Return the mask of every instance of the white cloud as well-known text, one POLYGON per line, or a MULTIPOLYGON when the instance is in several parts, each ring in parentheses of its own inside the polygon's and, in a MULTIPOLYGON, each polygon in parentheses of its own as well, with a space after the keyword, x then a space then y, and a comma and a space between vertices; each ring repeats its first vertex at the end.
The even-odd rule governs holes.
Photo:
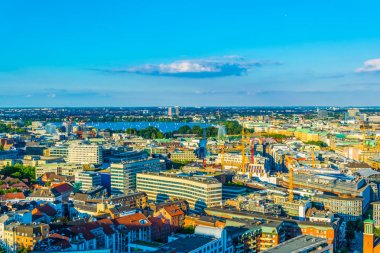
POLYGON ((367 72, 380 72, 380 58, 376 58, 378 59, 371 59, 364 62, 364 66, 360 68, 356 69, 355 73, 356 72, 360 73, 367 72))
POLYGON ((242 56, 232 55, 230 56, 185 60, 180 60, 169 63, 153 64, 149 64, 126 68, 104 70, 110 73, 132 73, 144 75, 170 76, 175 77, 200 78, 220 77, 229 76, 238 76, 245 75, 251 68, 271 64, 279 64, 274 62, 261 62, 248 60, 242 56))

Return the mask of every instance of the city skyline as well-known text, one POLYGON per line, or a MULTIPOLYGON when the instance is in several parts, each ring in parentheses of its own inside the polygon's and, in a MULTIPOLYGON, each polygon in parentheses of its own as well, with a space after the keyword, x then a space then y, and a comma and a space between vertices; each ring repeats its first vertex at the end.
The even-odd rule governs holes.
POLYGON ((378 1, 368 1, 364 4, 356 1, 331 1, 308 2, 271 0, 267 1, 239 1, 234 3, 193 1, 188 3, 173 1, 155 2, 141 1, 137 2, 115 1, 104 3, 97 1, 34 2, 14 1, 0 4, 0 21, 3 25, 0 35, 0 81, 2 106, 32 107, 45 106, 278 106, 376 106, 380 91, 380 31, 377 24, 380 5, 378 1))

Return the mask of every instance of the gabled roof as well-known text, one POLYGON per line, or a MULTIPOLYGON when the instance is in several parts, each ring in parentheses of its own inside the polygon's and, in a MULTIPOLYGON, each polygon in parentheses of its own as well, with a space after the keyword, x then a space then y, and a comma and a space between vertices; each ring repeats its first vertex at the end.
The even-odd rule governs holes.
POLYGON ((25 199, 25 195, 21 192, 16 192, 18 193, 5 193, 4 195, 0 196, 0 200, 8 200, 21 199, 25 199))
POLYGON ((51 189, 45 188, 36 188, 38 189, 34 189, 36 190, 30 194, 29 197, 54 197, 58 195, 59 194, 54 194, 49 190, 51 189))
POLYGON ((30 187, 23 182, 21 181, 19 182, 14 184, 10 187, 17 188, 28 188, 30 187))
POLYGON ((90 240, 95 238, 95 235, 90 231, 99 227, 99 225, 98 224, 94 222, 89 222, 91 223, 87 223, 79 225, 69 228, 70 231, 77 234, 82 234, 85 240, 90 240))
POLYGON ((39 212, 44 213, 49 216, 54 216, 57 212, 54 208, 47 204, 44 204, 39 206, 34 209, 35 212, 39 212))
POLYGON ((146 218, 146 216, 140 213, 134 213, 136 214, 127 215, 113 220, 115 224, 119 225, 123 225, 127 227, 128 229, 133 230, 137 230, 141 228, 142 227, 149 227, 151 226, 151 222, 146 218))
POLYGON ((69 183, 63 183, 56 185, 51 188, 51 190, 53 193, 56 192, 60 194, 68 192, 70 192, 74 189, 73 188, 69 183))
POLYGON ((174 204, 172 205, 166 206, 163 208, 169 215, 173 217, 178 216, 184 215, 183 211, 176 205, 174 204))

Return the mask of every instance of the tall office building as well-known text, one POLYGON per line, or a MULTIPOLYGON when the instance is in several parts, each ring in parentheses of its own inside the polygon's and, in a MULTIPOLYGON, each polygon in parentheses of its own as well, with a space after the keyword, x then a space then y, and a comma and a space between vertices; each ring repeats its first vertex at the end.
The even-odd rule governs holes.
POLYGON ((85 171, 80 173, 75 176, 75 182, 77 183, 81 183, 81 190, 84 191, 88 191, 97 187, 101 185, 101 177, 100 173, 89 171, 85 171))
POLYGON ((163 168, 163 163, 158 159, 143 159, 139 160, 128 160, 121 163, 112 163, 110 171, 111 171, 111 194, 114 195, 125 194, 132 190, 135 190, 136 186, 136 174, 145 171, 159 171, 163 168))
POLYGON ((102 148, 100 145, 92 144, 77 143, 75 144, 71 144, 68 149, 68 161, 69 163, 82 164, 100 164, 103 162, 102 155, 102 148))
POLYGON ((179 106, 175 106, 175 113, 178 118, 180 114, 180 107, 179 106))
POLYGON ((168 116, 171 117, 172 117, 172 107, 170 107, 172 106, 168 107, 168 116))
POLYGON ((202 177, 180 176, 175 174, 165 173, 157 173, 147 172, 145 173, 140 173, 136 175, 136 187, 137 191, 145 192, 148 196, 148 199, 160 202, 175 198, 186 200, 189 204, 190 208, 196 211, 201 212, 204 208, 220 206, 222 202, 222 184, 214 178, 202 177))

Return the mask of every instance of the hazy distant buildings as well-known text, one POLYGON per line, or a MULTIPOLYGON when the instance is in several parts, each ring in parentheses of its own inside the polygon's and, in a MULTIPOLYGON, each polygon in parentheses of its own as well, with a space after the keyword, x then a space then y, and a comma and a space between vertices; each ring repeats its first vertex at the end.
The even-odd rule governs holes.
POLYGON ((168 107, 168 116, 171 117, 172 117, 172 107, 168 107))
POLYGON ((174 112, 173 109, 173 108, 174 107, 170 106, 169 105, 167 113, 168 117, 172 117, 174 116, 173 113, 174 113, 176 117, 179 117, 180 113, 180 108, 179 106, 175 106, 174 108, 174 112))
POLYGON ((349 117, 355 117, 359 114, 360 110, 356 108, 350 108, 352 109, 348 109, 347 112, 349 117))

